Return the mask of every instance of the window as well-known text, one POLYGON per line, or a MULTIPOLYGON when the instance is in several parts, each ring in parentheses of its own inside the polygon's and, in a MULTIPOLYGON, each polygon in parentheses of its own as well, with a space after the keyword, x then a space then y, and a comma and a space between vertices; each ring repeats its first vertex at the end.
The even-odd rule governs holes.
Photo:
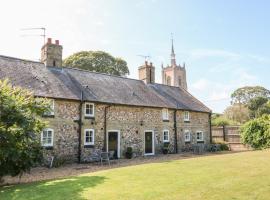
POLYGON ((94 117, 94 104, 92 103, 86 103, 85 106, 85 116, 90 117, 94 117))
POLYGON ((191 140, 191 135, 189 130, 185 130, 185 142, 190 142, 191 140))
POLYGON ((54 114, 54 106, 55 102, 54 104, 54 99, 50 99, 49 102, 49 110, 44 113, 45 116, 53 116, 54 114))
POLYGON ((94 129, 85 129, 84 142, 85 145, 94 145, 94 129))
POLYGON ((162 109, 162 116, 163 120, 169 120, 169 116, 168 109, 164 109, 166 108, 162 109))
POLYGON ((53 135, 54 133, 53 129, 47 128, 48 129, 44 129, 42 132, 41 137, 41 142, 42 146, 49 147, 53 146, 53 135))
POLYGON ((203 141, 203 132, 201 131, 197 131, 196 136, 196 140, 199 141, 203 141))
POLYGON ((179 86, 183 85, 181 83, 181 77, 179 75, 178 82, 178 86, 179 86))
POLYGON ((167 85, 171 86, 171 77, 169 75, 167 78, 167 82, 166 80, 167 84, 167 85))
POLYGON ((185 111, 184 114, 184 121, 190 121, 190 116, 188 111, 185 111))
POLYGON ((169 142, 169 130, 163 130, 163 142, 169 142))

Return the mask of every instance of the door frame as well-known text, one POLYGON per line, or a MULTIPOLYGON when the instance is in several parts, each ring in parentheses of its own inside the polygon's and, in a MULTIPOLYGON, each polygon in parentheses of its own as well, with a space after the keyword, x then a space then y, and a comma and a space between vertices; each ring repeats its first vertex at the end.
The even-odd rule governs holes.
POLYGON ((117 132, 117 158, 120 158, 120 130, 108 130, 106 134, 106 151, 108 152, 109 146, 108 142, 109 143, 108 139, 109 141, 109 133, 112 132, 117 132))
POLYGON ((144 155, 146 156, 151 155, 155 155, 155 138, 154 131, 152 130, 145 130, 144 133, 144 137, 143 135, 144 139, 144 155), (152 153, 145 153, 145 144, 146 146, 145 139, 145 133, 147 132, 151 132, 152 134, 152 153))

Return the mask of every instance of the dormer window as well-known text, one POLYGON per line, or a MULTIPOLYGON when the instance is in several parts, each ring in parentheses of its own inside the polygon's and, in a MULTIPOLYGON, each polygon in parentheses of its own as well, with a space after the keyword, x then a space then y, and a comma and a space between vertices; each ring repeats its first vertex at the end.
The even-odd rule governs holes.
POLYGON ((184 114, 184 121, 186 122, 190 121, 190 113, 187 111, 185 111, 184 114))
POLYGON ((85 103, 85 117, 94 117, 94 104, 92 103, 85 103))
POLYGON ((163 108, 165 109, 162 109, 162 119, 165 120, 169 120, 169 113, 167 108, 163 108))
POLYGON ((49 105, 48 109, 50 109, 48 111, 44 112, 44 116, 54 116, 54 112, 55 104, 54 99, 50 99, 49 101, 49 105))

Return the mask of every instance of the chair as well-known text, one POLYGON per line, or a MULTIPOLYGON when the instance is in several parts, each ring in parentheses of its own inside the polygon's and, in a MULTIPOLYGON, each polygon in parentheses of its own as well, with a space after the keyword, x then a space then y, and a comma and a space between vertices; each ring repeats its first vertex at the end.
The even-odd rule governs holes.
POLYGON ((100 156, 101 159, 100 159, 102 166, 103 164, 103 162, 107 162, 109 165, 110 167, 110 153, 108 152, 102 152, 100 156))

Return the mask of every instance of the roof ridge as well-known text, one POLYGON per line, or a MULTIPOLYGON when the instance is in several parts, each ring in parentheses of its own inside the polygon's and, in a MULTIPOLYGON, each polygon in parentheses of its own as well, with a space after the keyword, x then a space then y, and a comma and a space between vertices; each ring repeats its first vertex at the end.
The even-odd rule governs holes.
POLYGON ((43 64, 43 63, 39 61, 35 61, 27 59, 19 58, 10 56, 0 55, 0 57, 8 59, 19 60, 20 61, 24 61, 36 63, 43 64))
MULTIPOLYGON (((60 68, 64 69, 68 69, 80 71, 88 73, 103 75, 107 76, 120 78, 125 79, 133 80, 143 82, 143 81, 138 79, 126 77, 120 76, 109 74, 99 72, 95 72, 91 71, 78 68, 66 66, 60 68)), ((58 68, 56 67, 50 67, 53 68, 58 68)))

